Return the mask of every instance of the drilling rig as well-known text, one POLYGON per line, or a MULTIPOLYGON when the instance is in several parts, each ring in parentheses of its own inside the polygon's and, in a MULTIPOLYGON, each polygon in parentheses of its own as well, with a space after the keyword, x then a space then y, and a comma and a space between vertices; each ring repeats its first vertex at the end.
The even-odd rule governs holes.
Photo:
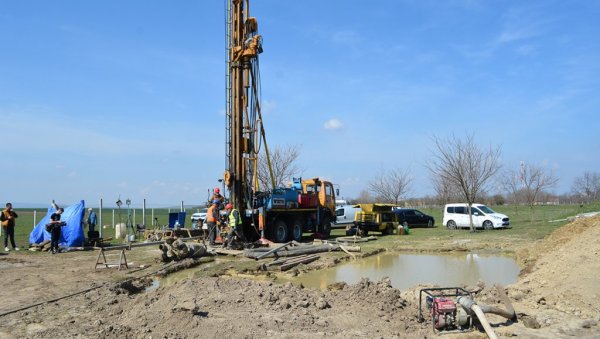
POLYGON ((262 36, 258 34, 258 21, 249 15, 249 0, 229 0, 227 4, 227 25, 226 116, 226 168, 223 179, 229 193, 229 201, 243 218, 244 235, 249 239, 261 237, 280 242, 291 240, 301 240, 303 232, 313 232, 328 236, 333 222, 335 222, 335 194, 332 183, 316 178, 304 181, 295 177, 293 184, 285 188, 276 187, 271 168, 264 127, 262 121, 260 102, 260 86, 259 55, 262 51, 262 36), (258 184, 257 172, 259 152, 264 147, 272 184, 272 189, 262 191, 258 184))

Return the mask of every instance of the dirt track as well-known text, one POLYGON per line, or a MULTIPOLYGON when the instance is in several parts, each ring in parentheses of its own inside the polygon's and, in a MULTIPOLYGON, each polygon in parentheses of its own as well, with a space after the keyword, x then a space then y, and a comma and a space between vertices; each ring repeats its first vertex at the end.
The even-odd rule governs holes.
MULTIPOLYGON (((340 337, 434 337, 430 323, 417 323, 418 287, 403 292, 391 287, 389 281, 372 282, 364 280, 355 286, 337 285, 337 289, 323 291, 237 278, 207 276, 183 281, 148 293, 138 293, 146 281, 137 281, 132 284, 115 283, 131 276, 139 276, 160 268, 154 260, 154 248, 128 252, 128 259, 136 265, 152 265, 144 270, 119 272, 115 269, 93 272, 95 252, 68 253, 54 256, 42 254, 25 255, 21 253, 0 256, 0 270, 3 282, 0 314, 34 303, 97 287, 84 293, 0 317, 0 338, 97 337, 116 338, 129 337, 152 338, 235 337, 306 337, 325 336, 340 337)), ((600 215, 594 218, 578 220, 559 229, 544 240, 525 248, 516 249, 523 272, 516 283, 506 288, 519 317, 519 323, 506 324, 503 318, 491 316, 491 321, 500 337, 518 336, 527 338, 600 337, 600 308, 597 302, 600 291, 600 279, 596 277, 600 269, 600 215)), ((499 298, 492 286, 479 286, 475 300, 488 304, 499 304, 499 298)), ((461 337, 483 338, 485 334, 475 331, 461 337)), ((217 271, 207 275, 220 275, 217 271)))

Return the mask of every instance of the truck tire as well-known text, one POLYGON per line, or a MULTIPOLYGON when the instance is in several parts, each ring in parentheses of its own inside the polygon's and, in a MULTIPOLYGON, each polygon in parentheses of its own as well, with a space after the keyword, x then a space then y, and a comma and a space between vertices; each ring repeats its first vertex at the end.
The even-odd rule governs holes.
POLYGON ((291 221, 291 224, 289 230, 292 240, 299 241, 297 242, 301 241, 303 232, 303 228, 301 220, 298 218, 296 218, 291 221))
POLYGON ((331 218, 327 217, 326 216, 323 220, 323 222, 321 228, 320 233, 327 238, 329 237, 331 232, 332 224, 331 218))
POLYGON ((384 235, 393 235, 394 229, 393 225, 391 223, 387 225, 385 231, 384 230, 384 235))
POLYGON ((274 225, 272 233, 272 240, 277 243, 284 243, 288 241, 288 238, 289 234, 287 225, 284 220, 280 219, 274 223, 274 225))

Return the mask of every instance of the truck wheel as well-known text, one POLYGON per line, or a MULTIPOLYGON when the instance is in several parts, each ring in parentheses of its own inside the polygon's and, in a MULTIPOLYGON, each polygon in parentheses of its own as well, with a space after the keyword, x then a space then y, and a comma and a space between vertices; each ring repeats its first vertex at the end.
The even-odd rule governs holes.
POLYGON ((359 232, 361 237, 368 236, 368 230, 364 229, 359 229, 359 232))
POLYGON ((275 222, 273 232, 273 241, 277 243, 283 243, 287 242, 289 231, 288 233, 288 228, 284 220, 280 219, 275 222))
POLYGON ((493 230, 494 226, 493 228, 493 223, 491 221, 487 220, 483 222, 483 228, 486 230, 493 230))
POLYGON ((302 238, 303 230, 302 223, 300 219, 294 219, 291 224, 290 227, 290 232, 292 239, 299 242, 302 238))
POLYGON ((321 234, 327 238, 330 236, 332 223, 330 218, 329 217, 325 217, 323 220, 323 223, 321 229, 321 234))
POLYGON ((393 225, 392 224, 388 224, 385 231, 385 235, 393 235, 394 229, 393 225))

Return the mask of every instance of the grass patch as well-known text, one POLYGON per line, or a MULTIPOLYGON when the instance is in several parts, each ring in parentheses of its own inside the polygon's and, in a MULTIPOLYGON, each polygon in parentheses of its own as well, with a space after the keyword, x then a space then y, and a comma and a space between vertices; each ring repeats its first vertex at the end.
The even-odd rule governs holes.
MULTIPOLYGON (((596 203, 582 206, 578 205, 562 205, 534 206, 532 210, 527 206, 521 206, 509 205, 492 207, 495 211, 508 215, 511 221, 511 229, 479 232, 471 233, 467 230, 461 230, 451 231, 441 224, 443 208, 422 208, 421 211, 434 217, 436 221, 436 227, 432 229, 422 228, 413 228, 410 237, 402 237, 403 241, 426 241, 432 238, 452 240, 458 237, 469 239, 487 240, 492 241, 499 238, 509 238, 505 241, 523 242, 541 239, 559 227, 567 223, 566 218, 577 214, 600 210, 600 201, 596 203)), ((29 244, 29 235, 34 225, 34 211, 38 212, 36 218, 38 222, 45 216, 47 209, 16 209, 18 216, 15 237, 18 246, 25 247, 29 244)), ((112 209, 105 209, 102 216, 104 225, 111 225, 103 231, 105 237, 114 236, 114 231, 112 227, 112 209)), ((168 209, 154 209, 154 217, 158 218, 158 224, 163 225, 168 223, 168 209)), ((142 209, 136 209, 136 219, 134 224, 142 223, 142 209)), ((380 237, 379 246, 385 246, 386 241, 397 241, 398 237, 392 237, 385 241, 385 237, 380 237)), ((333 229, 332 236, 345 236, 345 229, 333 229)), ((187 214, 186 226, 189 227, 189 216, 197 210, 188 209, 187 214)), ((127 210, 121 212, 121 222, 127 222, 127 210)), ((151 224, 151 211, 147 210, 146 220, 147 224, 151 224)), ((118 213, 115 209, 115 222, 119 222, 118 213)))
MULTIPOLYGON (((40 221, 47 213, 47 209, 14 209, 19 216, 16 220, 15 235, 15 242, 20 247, 27 247, 29 243, 29 235, 34 227, 34 213, 36 223, 40 221)), ((102 215, 102 225, 110 225, 102 231, 104 237, 114 237, 114 230, 112 226, 113 214, 113 209, 104 209, 102 215)), ((164 225, 168 224, 168 217, 169 209, 154 209, 154 215, 158 220, 158 225, 164 225)), ((114 210, 114 215, 115 223, 123 222, 127 222, 127 209, 121 210, 121 221, 119 221, 118 210, 114 210)), ((135 219, 132 224, 142 224, 142 209, 135 209, 135 219)), ((198 211, 195 209, 188 209, 186 217, 186 227, 190 227, 191 223, 190 218, 191 214, 198 211)), ((150 209, 146 209, 146 224, 150 226, 152 223, 152 214, 150 209)), ((87 234, 87 223, 84 226, 84 234, 87 234)), ((4 240, 4 232, 3 230, 1 239, 4 240)), ((179 210, 172 209, 171 211, 174 212, 179 210)), ((94 209, 96 212, 98 215, 98 209, 94 209)), ((87 216, 86 214, 84 218, 84 223, 87 216)), ((3 242, 1 245, 4 246, 3 242)), ((133 208, 132 215, 133 217, 133 208)))

